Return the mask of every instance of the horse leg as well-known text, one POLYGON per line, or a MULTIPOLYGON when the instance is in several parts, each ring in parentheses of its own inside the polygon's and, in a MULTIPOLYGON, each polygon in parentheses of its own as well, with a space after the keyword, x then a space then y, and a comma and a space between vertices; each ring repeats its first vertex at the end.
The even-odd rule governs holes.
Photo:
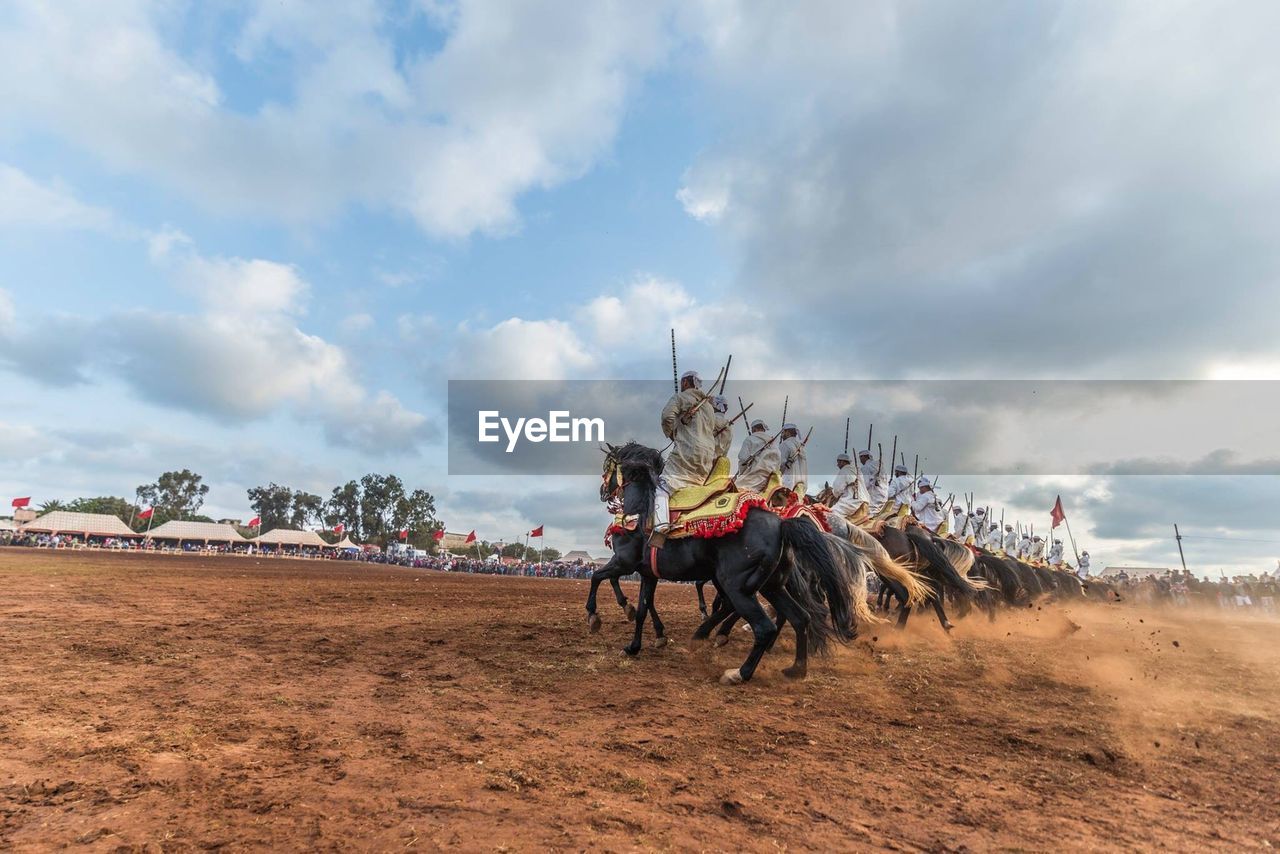
POLYGON ((628 620, 634 620, 636 612, 634 607, 628 601, 621 587, 619 577, 615 575, 609 579, 614 592, 615 598, 618 604, 625 612, 628 620))
POLYGON ((807 672, 808 634, 809 619, 807 614, 780 583, 767 591, 762 591, 780 616, 778 627, 780 631, 784 622, 790 622, 793 626, 796 637, 795 659, 792 665, 783 669, 783 675, 790 679, 803 679, 807 672))
POLYGON ((953 628, 953 624, 949 621, 945 612, 944 606, 941 595, 936 593, 932 598, 932 604, 936 614, 943 629, 949 633, 953 628))
POLYGON ((656 637, 655 641, 654 648, 660 648, 665 647, 668 643, 668 639, 665 634, 665 628, 659 616, 654 603, 656 591, 656 584, 654 593, 650 595, 648 605, 648 611, 652 620, 656 637))
POLYGON ((586 601, 587 619, 589 628, 592 633, 598 632, 601 626, 601 620, 597 612, 597 592, 601 582, 608 578, 616 587, 617 583, 616 576, 612 574, 615 568, 616 555, 603 566, 591 572, 589 594, 586 601))
POLYGON ((713 602, 711 612, 695 631, 693 640, 706 640, 713 629, 732 614, 732 609, 726 598, 718 595, 713 602))
POLYGON ((729 605, 729 617, 722 622, 713 642, 717 647, 727 644, 732 631, 737 624, 740 617, 737 613, 732 610, 732 606, 729 605))
POLYGON ((623 651, 630 656, 638 655, 642 646, 642 639, 643 627, 656 584, 656 580, 642 576, 637 613, 632 642, 623 651))
POLYGON ((748 586, 747 575, 753 568, 745 568, 743 573, 721 585, 735 610, 751 626, 754 636, 754 644, 747 657, 739 668, 725 671, 721 678, 722 684, 740 684, 750 680, 764 653, 776 638, 778 631, 777 627, 768 617, 755 596, 755 591, 748 586))
POLYGON ((709 614, 704 594, 704 587, 707 581, 698 581, 695 584, 699 606, 699 611, 705 619, 709 614))

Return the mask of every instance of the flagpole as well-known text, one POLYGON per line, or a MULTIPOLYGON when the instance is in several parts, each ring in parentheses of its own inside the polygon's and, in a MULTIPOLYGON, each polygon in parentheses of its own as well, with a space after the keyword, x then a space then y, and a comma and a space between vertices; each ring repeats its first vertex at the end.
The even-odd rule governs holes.
POLYGON ((1070 540, 1073 548, 1073 553, 1075 556, 1077 569, 1079 566, 1080 560, 1079 555, 1074 538, 1072 534, 1068 520, 1064 513, 1063 520, 1070 540))

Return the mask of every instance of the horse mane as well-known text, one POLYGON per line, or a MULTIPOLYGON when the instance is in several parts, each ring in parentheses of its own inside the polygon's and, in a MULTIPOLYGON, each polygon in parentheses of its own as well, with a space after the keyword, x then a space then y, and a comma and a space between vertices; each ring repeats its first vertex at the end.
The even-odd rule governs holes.
POLYGON ((623 445, 612 448, 612 454, 617 461, 625 479, 630 482, 644 482, 651 487, 656 487, 664 465, 660 452, 632 440, 623 445))

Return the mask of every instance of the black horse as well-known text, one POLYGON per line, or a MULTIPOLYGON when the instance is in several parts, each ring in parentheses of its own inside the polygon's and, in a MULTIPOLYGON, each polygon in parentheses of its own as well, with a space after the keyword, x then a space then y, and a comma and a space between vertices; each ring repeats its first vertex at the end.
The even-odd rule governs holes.
MULTIPOLYGON (((624 651, 631 656, 640 653, 644 621, 652 612, 657 580, 712 581, 728 606, 751 625, 755 644, 741 666, 724 672, 720 681, 731 685, 750 680, 762 656, 776 640, 779 630, 755 598, 759 592, 796 632, 796 661, 782 672, 791 679, 805 676, 808 650, 820 651, 831 638, 845 643, 857 636, 851 591, 854 581, 845 562, 836 561, 819 528, 808 519, 784 519, 763 508, 750 508, 740 531, 715 539, 691 538, 671 539, 656 554, 656 567, 648 547, 646 527, 663 461, 657 451, 632 442, 620 447, 607 446, 600 497, 605 502, 621 501, 621 512, 638 520, 634 530, 615 533, 612 538, 613 556, 600 572, 604 578, 639 573, 641 585, 633 638, 624 651), (795 597, 787 588, 787 575, 793 568, 814 581, 822 592, 822 601, 813 596, 795 597)), ((594 600, 587 609, 594 613, 594 600)))

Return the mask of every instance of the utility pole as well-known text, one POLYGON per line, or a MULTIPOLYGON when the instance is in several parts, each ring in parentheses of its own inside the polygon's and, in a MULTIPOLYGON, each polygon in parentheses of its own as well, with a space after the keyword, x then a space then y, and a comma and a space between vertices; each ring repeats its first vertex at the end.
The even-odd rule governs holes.
POLYGON ((1175 539, 1177 543, 1181 562, 1184 573, 1187 571, 1187 568, 1181 542, 1182 538, 1179 531, 1176 523, 1174 524, 1175 534, 1175 539))

